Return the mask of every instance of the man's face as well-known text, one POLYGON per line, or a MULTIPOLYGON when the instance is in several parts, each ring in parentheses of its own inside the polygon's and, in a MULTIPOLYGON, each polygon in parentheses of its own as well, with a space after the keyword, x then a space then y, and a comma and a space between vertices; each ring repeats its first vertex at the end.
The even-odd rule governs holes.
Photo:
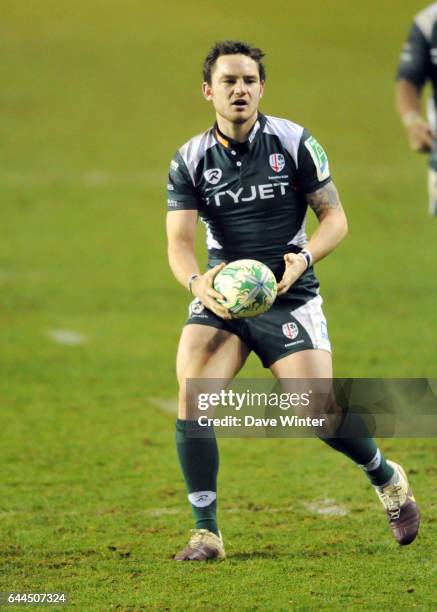
POLYGON ((212 102, 217 114, 231 123, 242 124, 251 119, 256 112, 263 93, 264 83, 260 81, 258 65, 256 61, 249 57, 241 54, 223 55, 218 58, 212 70, 211 84, 203 83, 203 92, 206 99, 212 102))

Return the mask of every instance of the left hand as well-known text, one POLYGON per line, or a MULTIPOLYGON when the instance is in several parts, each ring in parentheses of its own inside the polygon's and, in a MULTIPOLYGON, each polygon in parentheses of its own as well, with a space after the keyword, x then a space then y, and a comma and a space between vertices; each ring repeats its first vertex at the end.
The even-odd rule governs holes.
POLYGON ((307 268, 304 258, 294 253, 289 253, 284 255, 285 269, 283 276, 277 287, 277 295, 282 295, 288 291, 288 290, 307 268))

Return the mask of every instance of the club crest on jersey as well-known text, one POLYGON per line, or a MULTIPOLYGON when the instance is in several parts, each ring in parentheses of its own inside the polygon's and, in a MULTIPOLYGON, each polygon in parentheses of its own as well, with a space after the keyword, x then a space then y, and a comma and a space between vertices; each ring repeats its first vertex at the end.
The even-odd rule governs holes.
POLYGON ((283 327, 282 328, 283 334, 288 338, 292 340, 296 338, 298 336, 299 330, 297 325, 293 322, 288 322, 281 326, 283 327))
POLYGON ((269 163, 274 172, 278 173, 282 171, 285 165, 285 160, 284 155, 280 154, 271 154, 269 157, 269 163))
POLYGON ((204 173, 205 180, 214 185, 218 184, 222 176, 222 170, 218 168, 213 168, 215 169, 210 169, 204 172, 204 173))

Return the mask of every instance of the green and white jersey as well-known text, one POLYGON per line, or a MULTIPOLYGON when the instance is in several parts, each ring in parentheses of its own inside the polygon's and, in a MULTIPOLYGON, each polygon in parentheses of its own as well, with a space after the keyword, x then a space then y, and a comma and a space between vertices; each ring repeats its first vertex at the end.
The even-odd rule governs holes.
POLYGON ((419 13, 415 16, 407 39, 402 51, 398 68, 397 77, 408 80, 420 87, 422 87, 428 79, 432 82, 434 94, 434 100, 437 100, 437 3, 433 3, 419 13))
MULTIPOLYGON (((306 194, 316 191, 331 180, 327 156, 321 146, 305 128, 287 120, 259 114, 246 143, 236 143, 219 132, 217 125, 187 142, 176 153, 171 163, 168 184, 168 211, 197 210, 206 228, 209 265, 246 258, 261 260, 271 268, 278 280, 282 277, 284 266, 283 257, 285 253, 300 251, 306 244, 305 220, 307 211, 306 194)), ((319 285, 311 267, 291 288, 286 296, 296 302, 304 303, 318 294, 319 285)))
MULTIPOLYGON (((397 79, 407 79, 421 89, 428 80, 432 83, 433 95, 429 100, 427 112, 429 122, 433 129, 437 129, 436 115, 437 101, 437 3, 433 3, 417 14, 414 18, 408 37, 401 54, 397 75, 397 79)), ((437 172, 437 150, 435 146, 429 158, 429 166, 437 172)))

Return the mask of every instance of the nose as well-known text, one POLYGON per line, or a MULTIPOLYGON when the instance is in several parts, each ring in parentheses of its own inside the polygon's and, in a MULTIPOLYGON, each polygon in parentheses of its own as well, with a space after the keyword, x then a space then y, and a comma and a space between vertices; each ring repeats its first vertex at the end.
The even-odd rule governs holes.
POLYGON ((238 79, 235 85, 235 93, 241 95, 247 92, 247 86, 244 80, 245 79, 238 79))

